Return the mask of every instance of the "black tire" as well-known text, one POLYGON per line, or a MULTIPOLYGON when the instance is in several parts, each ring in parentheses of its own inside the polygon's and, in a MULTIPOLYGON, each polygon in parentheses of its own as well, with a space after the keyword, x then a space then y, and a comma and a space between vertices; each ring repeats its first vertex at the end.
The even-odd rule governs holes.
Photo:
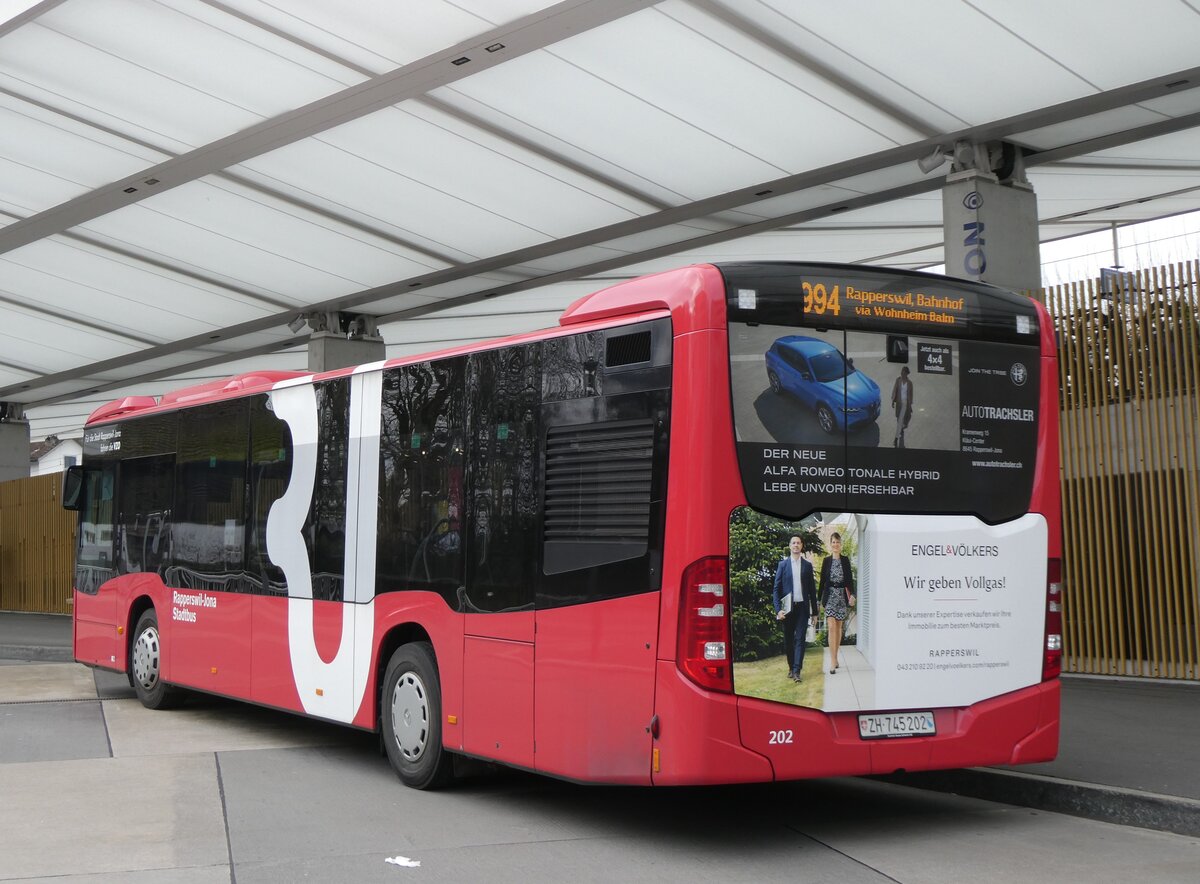
POLYGON ((165 709, 176 705, 181 698, 179 690, 161 681, 162 642, 154 609, 147 609, 140 617, 135 628, 129 652, 129 675, 137 697, 144 706, 151 709, 165 709))
POLYGON ((777 373, 769 370, 768 375, 769 384, 771 389, 774 394, 779 395, 783 394, 783 388, 777 373))
POLYGON ((436 662, 431 645, 426 642, 415 642, 401 646, 395 651, 387 666, 381 694, 380 715, 384 746, 391 765, 405 785, 419 789, 432 789, 446 784, 453 776, 453 757, 442 746, 442 717, 440 687, 436 662))
POLYGON ((817 412, 817 416, 820 427, 826 434, 834 434, 837 429, 834 415, 831 409, 822 402, 818 407, 817 412))

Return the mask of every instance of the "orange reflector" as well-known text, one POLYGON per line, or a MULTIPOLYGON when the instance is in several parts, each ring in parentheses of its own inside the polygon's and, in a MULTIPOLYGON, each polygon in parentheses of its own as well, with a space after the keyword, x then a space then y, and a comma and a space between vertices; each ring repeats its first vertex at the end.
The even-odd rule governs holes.
POLYGON ((660 772, 660 751, 657 747, 652 750, 652 771, 656 773, 660 772))
POLYGON ((316 691, 316 695, 319 696, 323 696, 324 694, 323 689, 317 687, 316 691))
POLYGON ((448 723, 452 725, 456 725, 458 721, 457 715, 447 715, 447 719, 448 723))
POLYGON ((120 635, 124 633, 124 627, 122 626, 118 626, 117 629, 118 634, 120 635))
POLYGON ((217 667, 211 667, 210 671, 213 675, 217 674, 218 670, 217 667))

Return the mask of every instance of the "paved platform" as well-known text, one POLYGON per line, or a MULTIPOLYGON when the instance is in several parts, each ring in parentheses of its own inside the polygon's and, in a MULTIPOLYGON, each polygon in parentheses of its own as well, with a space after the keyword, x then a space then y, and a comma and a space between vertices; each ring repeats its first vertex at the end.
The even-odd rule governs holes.
POLYGON ((1193 884, 1200 859, 1198 839, 855 778, 755 786, 655 790, 581 786, 517 772, 468 779, 443 792, 425 793, 404 788, 395 778, 372 735, 228 701, 194 695, 179 709, 155 712, 140 707, 124 677, 68 663, 13 663, 0 670, 0 881, 159 882, 423 881, 456 882, 604 881, 702 882, 799 880, 918 884, 1002 879, 1008 884, 1051 880, 1175 882, 1193 884))
MULTIPOLYGON (((1059 758, 1054 762, 1011 769, 992 768, 904 775, 886 778, 890 782, 1200 837, 1200 692, 1200 684, 1069 676, 1063 678, 1063 723, 1059 758)), ((237 720, 251 723, 249 735, 222 712, 186 709, 184 719, 165 719, 138 706, 123 677, 98 672, 94 678, 84 667, 58 668, 46 663, 2 667, 4 691, 0 704, 33 704, 55 699, 64 706, 7 706, 8 724, 16 719, 65 734, 64 745, 35 741, 23 747, 9 738, 0 742, 0 762, 102 756, 85 722, 97 718, 99 709, 64 705, 69 701, 92 700, 113 701, 103 707, 110 753, 147 754, 162 741, 177 743, 187 738, 170 732, 173 720, 189 735, 198 734, 218 751, 312 743, 311 729, 329 736, 325 726, 246 707, 237 720), (271 744, 265 733, 276 731, 271 744)), ((70 619, 63 616, 0 613, 0 661, 70 659, 70 619)), ((853 678, 853 655, 847 655, 838 674, 826 679, 845 689, 870 689, 866 681, 853 678)))

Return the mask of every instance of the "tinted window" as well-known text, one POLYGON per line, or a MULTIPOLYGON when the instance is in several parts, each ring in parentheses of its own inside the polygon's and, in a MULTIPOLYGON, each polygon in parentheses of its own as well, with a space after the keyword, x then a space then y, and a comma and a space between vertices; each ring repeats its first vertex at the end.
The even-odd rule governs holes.
POLYGON ((348 470, 350 378, 341 378, 317 384, 315 388, 318 410, 318 434, 316 479, 312 506, 305 528, 311 551, 313 567, 313 595, 315 599, 342 600, 344 592, 346 495, 348 470))
POLYGON ((175 455, 161 455, 126 460, 121 463, 119 476, 120 540, 119 570, 123 573, 155 572, 166 575, 164 569, 170 562, 169 552, 171 511, 174 492, 175 455))
POLYGON ((248 575, 253 591, 283 594, 287 591, 286 581, 282 571, 269 560, 266 543, 266 526, 271 507, 285 493, 290 475, 292 445, 290 431, 286 423, 277 419, 269 407, 267 395, 254 396, 249 405, 250 443, 249 509, 250 519, 248 535, 247 566, 248 575))
POLYGON ((114 575, 113 546, 116 464, 110 461, 90 463, 86 471, 79 527, 76 563, 75 586, 80 592, 95 593, 103 582, 114 575))
POLYGON ((541 394, 540 348, 535 344, 476 354, 468 358, 470 457, 472 493, 467 589, 470 608, 481 611, 500 611, 532 608, 538 562, 538 429, 541 394))
POLYGON ((457 607, 456 592, 463 582, 462 532, 463 522, 464 419, 463 358, 402 367, 383 373, 383 408, 380 447, 379 528, 377 550, 377 592, 411 589, 429 589, 442 592, 451 604, 457 607))
POLYGON ((246 460, 248 444, 247 402, 243 400, 198 407, 180 413, 174 529, 174 563, 168 582, 179 587, 237 591, 244 589, 242 580, 245 546, 246 460))

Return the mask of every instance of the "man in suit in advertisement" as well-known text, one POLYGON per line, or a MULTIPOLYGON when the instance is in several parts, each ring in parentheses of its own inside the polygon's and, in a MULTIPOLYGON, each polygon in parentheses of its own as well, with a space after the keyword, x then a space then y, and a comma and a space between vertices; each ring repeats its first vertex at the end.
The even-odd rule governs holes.
POLYGON ((801 681, 801 675, 806 647, 806 632, 810 622, 815 626, 817 615, 817 604, 814 571, 811 563, 803 557, 803 540, 798 534, 790 538, 788 555, 778 564, 774 580, 773 604, 777 619, 783 623, 784 641, 788 665, 788 677, 797 682, 801 681))

